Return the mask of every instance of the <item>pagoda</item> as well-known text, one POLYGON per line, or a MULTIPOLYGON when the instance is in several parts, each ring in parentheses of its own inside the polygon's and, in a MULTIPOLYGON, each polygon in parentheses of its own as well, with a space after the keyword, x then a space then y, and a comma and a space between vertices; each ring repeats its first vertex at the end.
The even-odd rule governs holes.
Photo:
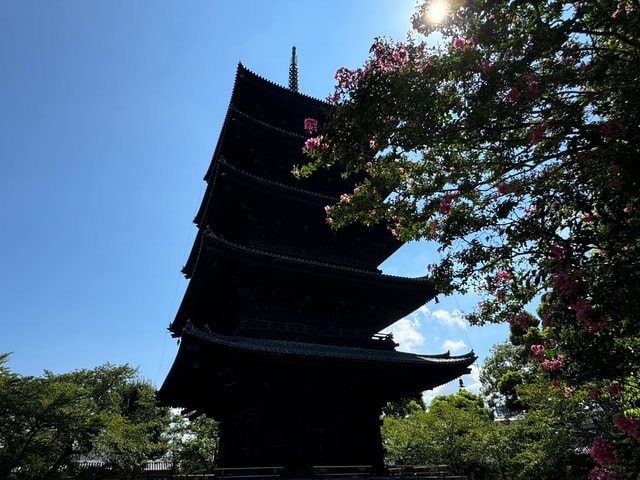
POLYGON ((379 419, 385 403, 416 395, 466 374, 475 357, 472 352, 462 356, 413 354, 397 351, 392 336, 379 333, 433 298, 437 292, 426 278, 404 278, 383 274, 377 267, 401 246, 384 225, 371 226, 355 225, 334 232, 327 223, 323 206, 336 203, 342 193, 351 191, 361 178, 343 176, 337 168, 320 171, 308 178, 297 178, 291 173, 294 166, 307 162, 302 149, 305 140, 304 119, 311 118, 324 122, 328 104, 270 82, 239 65, 227 115, 206 177, 207 189, 196 217, 197 235, 183 272, 189 281, 182 303, 169 329, 180 342, 178 354, 157 396, 161 404, 181 408, 192 416, 204 414, 219 421, 220 434, 217 464, 224 471, 271 468, 282 477, 310 477, 325 468, 355 469, 374 476, 385 473, 379 419))

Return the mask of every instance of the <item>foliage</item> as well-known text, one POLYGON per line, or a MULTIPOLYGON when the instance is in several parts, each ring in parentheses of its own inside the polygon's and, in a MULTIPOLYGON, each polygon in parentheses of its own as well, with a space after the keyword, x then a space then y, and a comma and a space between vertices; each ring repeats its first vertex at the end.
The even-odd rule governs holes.
POLYGON ((414 397, 406 397, 399 400, 398 401, 388 402, 382 410, 382 414, 387 416, 406 417, 415 411, 416 407, 418 407, 424 411, 426 409, 426 405, 422 396, 422 394, 414 397))
POLYGON ((183 414, 174 414, 171 433, 169 456, 172 461, 177 472, 182 473, 212 472, 216 465, 216 458, 218 443, 218 423, 214 420, 203 415, 192 419, 183 414))
POLYGON ((487 454, 487 437, 493 428, 492 413, 484 407, 481 397, 462 390, 455 394, 436 397, 426 412, 417 402, 409 402, 407 416, 387 416, 383 418, 382 432, 385 449, 387 450, 387 461, 390 465, 447 464, 450 470, 456 473, 469 475, 473 473, 478 479, 482 473, 492 468, 493 457, 487 454))
POLYGON ((138 463, 162 453, 162 449, 150 449, 150 444, 160 436, 166 427, 162 420, 166 415, 166 410, 156 407, 151 385, 136 380, 137 371, 128 366, 103 365, 92 370, 78 370, 70 373, 54 374, 46 370, 42 377, 27 377, 11 372, 5 365, 8 355, 3 353, 0 357, 0 478, 39 479, 78 478, 80 474, 77 461, 81 456, 90 457, 99 455, 110 463, 121 465, 113 459, 130 457, 133 451, 138 452, 138 463), (112 439, 120 438, 119 451, 114 450, 112 439))
POLYGON ((132 478, 138 473, 146 461, 159 458, 166 452, 168 445, 168 440, 166 435, 170 420, 169 409, 156 406, 155 389, 151 384, 137 380, 122 385, 118 392, 117 402, 100 412, 105 428, 96 439, 93 454, 103 459, 108 467, 128 475, 132 478))
MULTIPOLYGON (((329 223, 338 228, 353 222, 384 223, 400 239, 425 239, 437 243, 439 256, 429 266, 433 281, 443 294, 475 290, 485 297, 468 319, 475 323, 504 321, 521 325, 525 306, 541 299, 539 314, 544 332, 537 346, 536 368, 569 391, 620 389, 617 411, 610 416, 637 422, 640 405, 640 339, 637 333, 637 313, 640 309, 640 240, 639 153, 640 3, 636 0, 563 1, 559 0, 450 0, 448 13, 440 24, 428 21, 436 0, 427 0, 420 4, 413 19, 414 30, 405 42, 377 38, 363 68, 338 70, 329 123, 311 129, 305 148, 312 160, 299 174, 339 162, 347 172, 364 172, 364 181, 327 210, 329 223)), ((635 460, 619 455, 614 463, 601 464, 592 475, 623 475, 635 460)), ((635 441, 632 434, 618 440, 609 426, 601 431, 615 448, 635 441)), ((522 380, 513 375, 502 383, 505 390, 514 389, 522 380)))

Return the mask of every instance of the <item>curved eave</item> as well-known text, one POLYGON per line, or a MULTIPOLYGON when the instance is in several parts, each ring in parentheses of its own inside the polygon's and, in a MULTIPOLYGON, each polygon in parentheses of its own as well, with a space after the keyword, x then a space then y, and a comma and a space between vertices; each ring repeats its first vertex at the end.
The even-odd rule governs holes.
MULTIPOLYGON (((303 376, 306 383, 315 383, 325 389, 339 391, 347 385, 360 391, 361 395, 383 401, 394 399, 407 394, 415 394, 438 387, 469 372, 469 367, 477 359, 473 352, 458 356, 444 355, 422 355, 391 351, 382 351, 363 348, 229 337, 188 327, 184 329, 178 354, 157 396, 162 404, 197 410, 205 403, 221 410, 232 408, 237 398, 246 396, 249 391, 237 387, 232 376, 220 381, 229 371, 257 372, 257 378, 266 383, 281 376, 303 376)), ((243 374, 238 374, 238 380, 242 378, 243 374)), ((248 390, 255 395, 259 392, 248 390)))
POLYGON ((412 366, 430 366, 438 368, 445 366, 458 366, 465 368, 475 361, 476 357, 473 351, 457 356, 451 356, 449 352, 432 355, 411 353, 392 350, 371 349, 359 347, 265 339, 261 339, 233 336, 224 336, 211 331, 201 330, 188 323, 182 330, 182 341, 190 337, 208 346, 214 345, 221 349, 237 353, 263 355, 273 358, 278 357, 295 358, 300 359, 305 358, 325 361, 330 360, 341 362, 363 362, 386 365, 395 364, 400 364, 406 367, 412 366))
MULTIPOLYGON (((238 110, 232 105, 226 115, 220 137, 209 168, 204 178, 208 182, 213 178, 216 162, 220 157, 224 157, 235 166, 258 175, 275 179, 281 182, 330 195, 338 195, 353 190, 356 184, 364 180, 364 174, 353 174, 346 178, 342 178, 342 172, 337 165, 328 169, 321 169, 308 177, 296 178, 292 172, 295 166, 303 165, 311 161, 303 151, 305 139, 309 136, 285 130, 263 120, 256 119, 238 110)), ((302 117, 299 123, 304 123, 302 117)))
POLYGON ((375 318, 352 318, 351 328, 363 329, 375 333, 415 310, 436 296, 437 291, 426 277, 408 278, 389 275, 337 264, 267 252, 235 244, 208 232, 202 239, 200 259, 188 286, 171 330, 175 333, 180 331, 188 319, 193 318, 192 311, 202 312, 206 309, 202 302, 210 302, 219 297, 234 295, 225 291, 229 284, 229 275, 239 276, 238 282, 258 285, 261 281, 266 288, 295 291, 305 287, 311 296, 324 296, 327 302, 332 302, 348 293, 352 302, 366 305, 370 303, 376 304, 380 310, 380 316, 375 318), (205 262, 205 256, 211 260, 205 262))
MULTIPOLYGON (((265 204, 284 204, 280 210, 284 212, 280 221, 289 222, 298 215, 303 215, 300 225, 311 220, 314 233, 326 237, 335 237, 342 251, 327 251, 326 255, 343 256, 345 263, 360 264, 373 270, 401 247, 404 243, 394 238, 383 224, 368 226, 357 223, 333 233, 326 224, 323 206, 336 202, 338 198, 263 178, 237 168, 221 157, 217 163, 216 173, 205 194, 205 198, 194 220, 199 227, 209 227, 216 232, 228 227, 228 219, 221 222, 220 218, 228 217, 238 205, 238 196, 245 200, 248 195, 263 199, 265 204), (370 249, 366 257, 364 249, 359 250, 356 256, 350 260, 347 243, 358 238, 369 240, 370 249), (227 187, 237 188, 238 193, 234 196, 224 192, 227 187)), ((201 235, 200 231, 183 270, 187 278, 193 274, 196 261, 200 254, 201 235)), ((234 223, 241 221, 241 215, 235 215, 234 223)), ((326 242, 327 246, 335 242, 326 242)), ((282 241, 287 244, 287 238, 282 241)))

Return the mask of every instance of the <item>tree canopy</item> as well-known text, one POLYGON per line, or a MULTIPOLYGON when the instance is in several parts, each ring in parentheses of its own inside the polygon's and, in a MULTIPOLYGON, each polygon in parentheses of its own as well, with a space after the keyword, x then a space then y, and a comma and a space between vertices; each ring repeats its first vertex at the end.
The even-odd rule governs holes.
POLYGON ((169 422, 168 409, 157 406, 154 398, 155 389, 148 383, 138 379, 136 370, 126 365, 122 366, 103 365, 90 370, 79 370, 58 375, 46 370, 41 377, 24 376, 11 372, 5 365, 8 355, 3 353, 0 357, 0 479, 31 479, 82 478, 78 461, 81 457, 102 459, 105 465, 122 474, 132 477, 147 460, 159 458, 167 449, 165 434, 169 422))
MULTIPOLYGON (((372 45, 368 59, 360 69, 338 69, 329 120, 323 125, 305 121, 310 136, 304 146, 312 161, 295 172, 304 175, 339 162, 347 173, 359 172, 363 179, 352 192, 344 192, 338 204, 326 206, 328 222, 336 228, 355 222, 370 224, 384 222, 398 239, 433 241, 437 251, 428 269, 441 294, 479 292, 484 298, 467 319, 476 324, 505 321, 528 328, 524 308, 537 301, 543 328, 539 343, 531 344, 538 367, 556 387, 567 393, 587 386, 601 392, 619 388, 621 400, 617 416, 626 422, 624 429, 637 436, 640 414, 640 338, 637 333, 637 313, 640 309, 640 196, 640 143, 640 3, 636 0, 563 1, 559 0, 426 0, 418 5, 407 41, 379 38, 372 45)), ((592 475, 615 475, 615 461, 602 462, 592 475)))

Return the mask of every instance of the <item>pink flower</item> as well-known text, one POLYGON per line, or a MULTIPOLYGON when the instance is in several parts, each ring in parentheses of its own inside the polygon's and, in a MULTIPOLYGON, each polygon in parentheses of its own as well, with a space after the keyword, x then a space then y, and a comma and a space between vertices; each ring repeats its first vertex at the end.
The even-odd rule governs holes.
POLYGON ((551 282, 554 289, 561 295, 565 297, 575 292, 578 286, 578 282, 570 278, 566 272, 562 271, 555 274, 551 282))
POLYGON ((619 395, 621 393, 622 389, 622 388, 618 383, 614 383, 609 386, 608 390, 611 395, 615 397, 619 395))
POLYGON ((617 480, 617 474, 614 472, 604 467, 596 466, 589 472, 588 476, 588 480, 617 480))
POLYGON ((304 121, 304 128, 309 134, 313 134, 317 132, 318 128, 318 122, 316 119, 310 118, 306 118, 304 121))
POLYGON ((612 119, 602 124, 603 135, 605 139, 611 139, 622 135, 626 132, 627 128, 620 121, 616 119, 612 119))
POLYGON ((536 124, 532 124, 529 129, 529 131, 531 138, 531 142, 535 145, 541 141, 547 129, 547 123, 545 122, 536 124))
POLYGON ((327 205, 324 208, 325 213, 329 213, 330 209, 331 211, 331 206, 327 205))
POLYGON ((495 63, 494 61, 489 59, 490 60, 485 60, 485 61, 481 63, 480 68, 483 73, 487 73, 488 72, 494 67, 495 63))
POLYGON ((340 196, 340 202, 345 203, 350 203, 351 198, 350 197, 348 194, 345 193, 340 196))
POLYGON ((541 361, 544 356, 545 347, 543 345, 535 344, 530 347, 535 359, 541 361))
POLYGON ((573 388, 566 386, 568 387, 564 387, 563 392, 563 396, 566 398, 570 396, 573 390, 571 389, 573 388))
POLYGON ((375 140, 373 139, 372 138, 369 142, 369 148, 374 149, 375 147, 375 140))
POLYGON ((441 201, 438 210, 440 214, 445 215, 449 213, 452 207, 454 199, 456 198, 457 194, 451 193, 446 195, 445 196, 441 201))
POLYGON ((618 416, 613 418, 613 422, 620 431, 640 442, 640 437, 639 433, 640 427, 640 422, 635 418, 631 416, 619 417, 618 416))
POLYGON ((334 221, 332 217, 327 217, 326 222, 328 223, 326 224, 332 225, 334 221))
POLYGON ((460 50, 464 50, 464 49, 466 45, 466 41, 467 40, 462 37, 457 37, 453 40, 452 44, 454 48, 460 50))
POLYGON ((520 93, 518 88, 516 87, 512 87, 504 99, 508 102, 512 102, 519 98, 520 97, 520 93))
POLYGON ((592 398, 599 398, 600 396, 600 391, 598 388, 594 387, 589 390, 589 396, 592 398))
POLYGON ((539 75, 532 74, 528 76, 527 94, 530 98, 534 98, 538 96, 540 88, 539 75))
POLYGON ((621 15, 624 11, 625 10, 619 9, 618 9, 614 11, 614 12, 611 16, 613 17, 611 18, 616 18, 621 15))
POLYGON ((576 317, 579 321, 583 321, 588 320, 591 313, 593 309, 585 300, 583 297, 578 297, 575 303, 570 305, 569 309, 576 311, 576 317))
POLYGON ((508 271, 504 270, 500 270, 496 275, 496 280, 499 282, 505 282, 509 280, 510 279, 510 275, 508 271))
POLYGON ((326 149, 329 146, 323 142, 323 135, 318 135, 320 136, 310 138, 306 140, 304 146, 303 150, 305 153, 318 148, 326 149))
POLYGON ((555 359, 546 359, 541 363, 541 367, 544 372, 550 373, 557 370, 561 368, 563 364, 564 358, 562 355, 558 355, 555 359))
POLYGON ((594 439, 594 443, 589 451, 590 455, 596 462, 602 466, 606 466, 611 464, 615 462, 615 452, 614 447, 601 437, 598 436, 594 439))
POLYGON ((562 245, 558 244, 555 244, 550 247, 551 254, 552 253, 557 260, 562 259, 565 253, 565 249, 562 245))
POLYGON ((533 320, 531 316, 525 313, 520 313, 509 318, 508 321, 511 327, 519 327, 522 331, 527 332, 532 325, 532 320, 533 320))

